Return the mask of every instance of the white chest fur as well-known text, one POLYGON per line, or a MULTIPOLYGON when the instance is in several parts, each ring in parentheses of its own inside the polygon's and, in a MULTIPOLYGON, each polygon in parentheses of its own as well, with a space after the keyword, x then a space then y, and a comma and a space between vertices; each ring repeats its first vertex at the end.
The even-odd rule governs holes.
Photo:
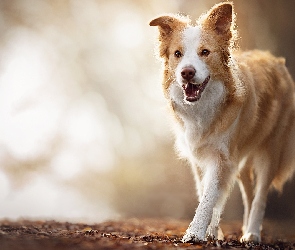
POLYGON ((179 127, 175 130, 177 138, 176 145, 182 156, 193 160, 193 156, 195 149, 200 146, 200 139, 204 133, 210 126, 217 114, 226 94, 225 88, 222 82, 218 82, 210 81, 202 94, 201 99, 195 102, 191 103, 184 100, 184 96, 183 91, 180 86, 176 83, 172 83, 170 87, 170 98, 173 103, 176 114, 180 117, 184 124, 184 127, 179 127))

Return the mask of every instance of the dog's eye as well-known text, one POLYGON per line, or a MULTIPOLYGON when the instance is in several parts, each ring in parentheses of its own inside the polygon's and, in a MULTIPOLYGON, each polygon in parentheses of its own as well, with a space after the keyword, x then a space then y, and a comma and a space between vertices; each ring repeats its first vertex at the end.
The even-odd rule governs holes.
POLYGON ((201 56, 208 56, 210 53, 210 51, 206 49, 203 49, 201 52, 201 56))
POLYGON ((174 53, 175 57, 179 58, 182 57, 182 53, 178 50, 177 49, 174 53))

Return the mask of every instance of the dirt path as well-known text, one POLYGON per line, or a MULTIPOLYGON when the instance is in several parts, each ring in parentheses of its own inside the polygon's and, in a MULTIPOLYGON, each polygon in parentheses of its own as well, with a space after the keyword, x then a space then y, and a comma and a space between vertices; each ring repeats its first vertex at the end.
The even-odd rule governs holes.
POLYGON ((238 239, 240 235, 240 227, 239 223, 233 223, 229 225, 223 225, 226 241, 215 241, 205 242, 198 244, 181 243, 181 238, 188 224, 188 221, 166 220, 144 219, 127 219, 129 220, 113 221, 90 225, 84 224, 64 223, 53 221, 26 221, 26 220, 14 222, 6 221, 0 221, 0 250, 45 250, 50 249, 59 250, 110 249, 193 249, 212 248, 239 249, 243 248, 258 249, 295 249, 295 234, 291 233, 289 227, 289 233, 288 239, 280 240, 264 235, 263 240, 268 244, 252 245, 246 245, 239 243, 238 239))

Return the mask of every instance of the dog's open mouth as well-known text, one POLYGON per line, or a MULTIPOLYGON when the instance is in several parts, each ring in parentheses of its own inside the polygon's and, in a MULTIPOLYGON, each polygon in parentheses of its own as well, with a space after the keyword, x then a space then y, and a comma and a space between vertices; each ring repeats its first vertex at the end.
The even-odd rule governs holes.
POLYGON ((204 81, 203 83, 199 84, 197 84, 189 82, 182 85, 182 87, 184 91, 186 101, 193 102, 198 101, 201 97, 201 95, 210 79, 210 76, 208 76, 204 81))

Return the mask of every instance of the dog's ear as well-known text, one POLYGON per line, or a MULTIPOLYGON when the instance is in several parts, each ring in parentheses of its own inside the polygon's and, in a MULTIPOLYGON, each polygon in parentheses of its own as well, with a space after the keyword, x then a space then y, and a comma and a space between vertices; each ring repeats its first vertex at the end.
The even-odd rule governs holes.
POLYGON ((168 57, 167 51, 172 37, 176 32, 180 32, 182 30, 188 25, 190 21, 189 18, 181 16, 175 15, 166 15, 156 18, 150 22, 150 26, 158 26, 160 34, 159 37, 159 56, 163 58, 163 57, 167 56, 168 57))
POLYGON ((231 28, 233 25, 234 19, 233 8, 233 4, 229 2, 225 2, 227 3, 216 4, 218 5, 213 6, 211 10, 209 10, 204 20, 204 25, 208 27, 212 30, 213 28, 217 34, 222 35, 231 34, 231 28))
POLYGON ((164 36, 170 35, 174 30, 184 26, 187 22, 179 17, 171 15, 164 15, 166 16, 161 16, 152 20, 149 24, 151 26, 158 26, 161 35, 164 36))

